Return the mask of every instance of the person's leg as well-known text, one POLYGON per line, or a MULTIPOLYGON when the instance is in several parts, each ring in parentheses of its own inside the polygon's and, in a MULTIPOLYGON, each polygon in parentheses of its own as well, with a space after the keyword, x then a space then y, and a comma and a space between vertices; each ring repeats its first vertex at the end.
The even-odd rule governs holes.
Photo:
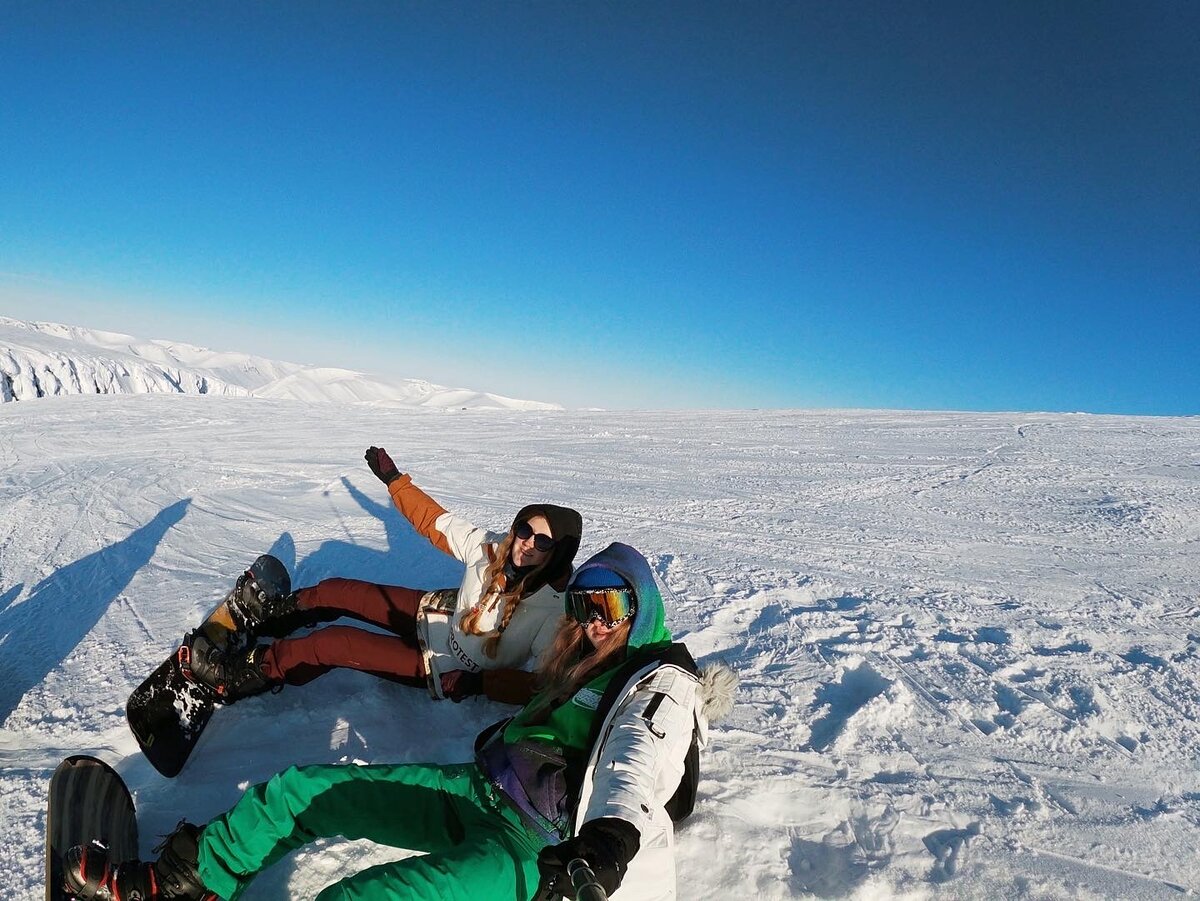
POLYGON ((201 833, 198 856, 200 874, 206 886, 230 901, 238 896, 256 874, 294 849, 319 838, 340 835, 350 839, 364 838, 408 850, 441 852, 462 843, 481 831, 501 831, 511 825, 513 815, 501 810, 475 765, 438 766, 415 765, 339 766, 290 767, 267 782, 250 788, 230 811, 210 822, 201 833))
POLYGON ((416 644, 416 618, 419 605, 426 592, 400 586, 381 585, 352 579, 332 578, 296 592, 297 611, 313 622, 331 621, 344 616, 355 618, 384 628, 416 644))
POLYGON ((537 850, 535 846, 509 840, 505 835, 490 830, 472 835, 466 840, 450 849, 372 867, 328 887, 317 896, 317 901, 474 901, 489 899, 513 899, 527 901, 533 897, 538 885, 537 850))
POLYGON ((335 668, 350 668, 415 687, 423 687, 426 683, 426 672, 423 657, 418 646, 404 638, 372 632, 354 627, 333 625, 325 627, 307 635, 279 640, 272 643, 261 656, 260 666, 263 676, 273 684, 303 685, 335 668))
POLYGON ((318 897, 318 901, 433 901, 479 901, 483 899, 531 899, 538 885, 537 855, 545 842, 527 829, 514 809, 502 801, 477 766, 443 769, 445 784, 450 787, 456 827, 450 831, 451 842, 441 848, 430 847, 428 854, 372 867, 326 888, 318 897))
POLYGON ((243 659, 221 653, 197 657, 199 681, 225 693, 232 684, 237 690, 226 697, 227 702, 285 684, 302 685, 337 667, 355 669, 414 687, 426 687, 426 670, 417 633, 417 612, 425 592, 400 586, 386 586, 357 580, 334 578, 296 592, 287 599, 290 607, 256 623, 255 634, 278 639, 271 644, 259 646, 243 659), (391 636, 337 625, 295 638, 284 638, 301 627, 338 619, 346 615, 390 630, 391 636))

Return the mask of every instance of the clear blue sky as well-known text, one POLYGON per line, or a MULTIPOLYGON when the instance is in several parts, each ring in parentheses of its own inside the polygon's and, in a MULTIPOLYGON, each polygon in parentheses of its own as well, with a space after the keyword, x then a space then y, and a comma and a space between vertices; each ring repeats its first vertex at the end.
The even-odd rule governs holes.
POLYGON ((620 3, 70 2, 8 0, 0 6, 0 312, 441 382, 585 407, 872 407, 1200 414, 1200 4, 1105 2, 620 3))

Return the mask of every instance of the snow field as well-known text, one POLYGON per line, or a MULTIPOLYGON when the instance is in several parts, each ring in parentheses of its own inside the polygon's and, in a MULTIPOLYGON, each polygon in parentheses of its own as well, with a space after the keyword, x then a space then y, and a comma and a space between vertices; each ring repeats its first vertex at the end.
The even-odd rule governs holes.
MULTIPOLYGON (((245 786, 293 763, 467 759, 473 734, 507 710, 484 701, 433 705, 414 691, 350 672, 219 710, 187 770, 165 781, 140 758, 123 720, 123 699, 259 552, 281 556, 301 586, 335 574, 432 588, 457 582, 457 567, 414 535, 360 459, 367 444, 381 444, 444 506, 497 529, 526 501, 574 505, 586 519, 582 558, 617 539, 645 552, 667 590, 669 623, 700 660, 725 659, 742 677, 738 706, 704 752, 698 812, 677 831, 680 898, 1176 898, 1200 890, 1200 782, 1196 753, 1200 713, 1200 420, 1053 415, 866 412, 609 413, 435 411, 228 397, 64 397, 0 406, 0 809, 5 827, 0 876, 18 899, 41 897, 43 797, 51 769, 67 753, 96 753, 118 766, 136 795, 146 850, 183 815, 200 822, 232 804, 245 786)), ((310 898, 333 879, 405 852, 333 840, 294 855, 260 877, 246 899, 310 898)))

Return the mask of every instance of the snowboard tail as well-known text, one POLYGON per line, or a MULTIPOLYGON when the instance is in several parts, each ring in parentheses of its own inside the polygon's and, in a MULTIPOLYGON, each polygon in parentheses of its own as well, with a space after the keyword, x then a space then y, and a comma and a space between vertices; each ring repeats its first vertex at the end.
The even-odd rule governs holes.
POLYGON ((138 859, 138 832, 132 798, 121 777, 109 766, 97 758, 82 755, 69 757, 60 764, 51 777, 48 796, 46 830, 46 901, 70 901, 70 896, 63 890, 63 857, 70 848, 98 839, 108 846, 112 864, 138 859))
POLYGON ((184 675, 176 655, 172 655, 157 668, 131 693, 126 706, 127 721, 143 753, 156 770, 166 777, 175 777, 184 766, 215 709, 215 697, 208 689, 193 682, 184 675))
MULTIPOLYGON (((130 695, 126 707, 126 718, 142 752, 159 773, 174 778, 185 765, 214 711, 218 696, 210 689, 192 680, 187 673, 186 647, 180 647, 151 673, 130 695)), ((199 626, 216 648, 231 653, 244 649, 253 637, 238 630, 229 605, 237 597, 241 582, 237 585, 199 626)), ((262 555, 245 574, 270 594, 282 596, 290 593, 290 578, 282 562, 270 555, 262 555)))

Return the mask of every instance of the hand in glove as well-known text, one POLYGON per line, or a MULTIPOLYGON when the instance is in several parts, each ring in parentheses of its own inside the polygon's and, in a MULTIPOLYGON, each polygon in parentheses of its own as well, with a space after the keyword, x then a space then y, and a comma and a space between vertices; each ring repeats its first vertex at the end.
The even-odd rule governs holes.
POLYGON ((372 446, 365 451, 364 458, 374 475, 387 485, 401 476, 396 466, 384 448, 372 446))
POLYGON ((636 827, 624 820, 612 816, 584 822, 577 836, 560 844, 543 848, 537 859, 542 887, 562 897, 573 898, 574 892, 566 866, 573 860, 579 857, 586 861, 606 893, 611 894, 618 889, 630 862, 640 847, 640 837, 636 827))
POLYGON ((460 670, 454 670, 440 675, 441 688, 444 696, 456 702, 460 702, 467 697, 481 694, 483 690, 483 673, 460 670))

